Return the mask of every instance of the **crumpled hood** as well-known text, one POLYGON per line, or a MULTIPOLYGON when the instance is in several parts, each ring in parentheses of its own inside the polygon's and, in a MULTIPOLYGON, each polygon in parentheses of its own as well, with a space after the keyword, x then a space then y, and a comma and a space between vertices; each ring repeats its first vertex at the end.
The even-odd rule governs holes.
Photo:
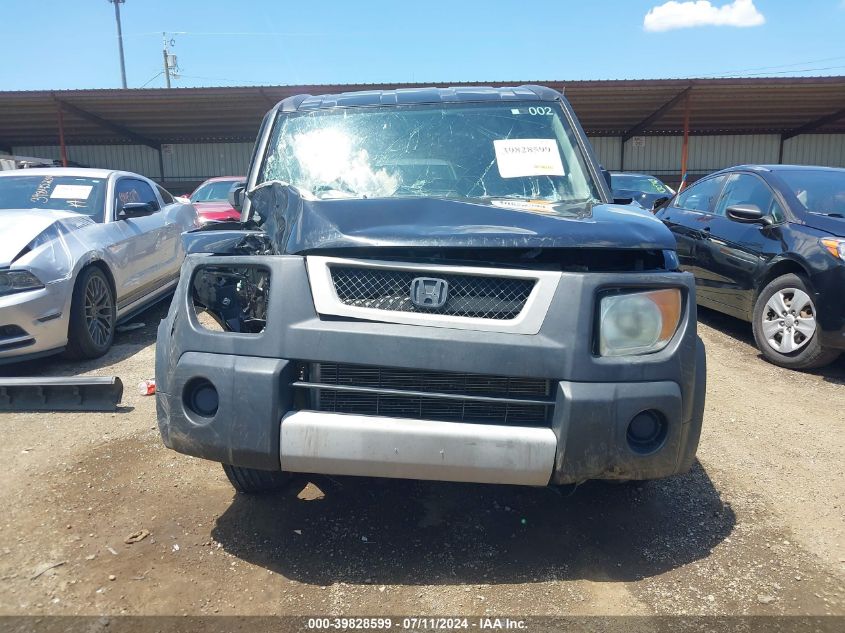
POLYGON ((33 240, 52 227, 56 228, 55 236, 69 232, 93 224, 92 220, 86 216, 66 211, 45 209, 0 209, 0 257, 0 268, 8 267, 14 260, 33 240))
POLYGON ((675 238, 662 222, 653 216, 625 206, 608 204, 571 206, 515 200, 470 201, 434 198, 339 199, 314 201, 301 199, 293 189, 289 189, 274 205, 276 211, 270 214, 264 227, 279 252, 294 254, 326 249, 374 247, 579 248, 650 249, 675 249, 675 238))

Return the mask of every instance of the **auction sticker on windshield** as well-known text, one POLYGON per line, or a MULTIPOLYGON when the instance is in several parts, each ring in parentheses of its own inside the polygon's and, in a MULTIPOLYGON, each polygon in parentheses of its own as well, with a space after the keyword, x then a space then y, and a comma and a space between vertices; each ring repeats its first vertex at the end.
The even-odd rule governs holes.
POLYGON ((50 198, 82 200, 87 200, 93 187, 89 185, 77 185, 57 184, 50 195, 50 198))
POLYGON ((554 139, 503 139, 493 141, 498 169, 502 178, 511 178, 531 176, 564 176, 565 174, 557 143, 554 139))

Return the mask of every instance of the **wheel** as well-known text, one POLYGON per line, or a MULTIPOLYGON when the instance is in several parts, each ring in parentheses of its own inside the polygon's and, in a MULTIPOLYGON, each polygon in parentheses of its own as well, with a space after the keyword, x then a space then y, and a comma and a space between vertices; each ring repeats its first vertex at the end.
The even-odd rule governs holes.
POLYGON ((114 295, 109 282, 102 270, 95 266, 91 266, 82 270, 76 282, 71 304, 66 355, 72 358, 96 358, 105 354, 112 345, 114 338, 116 315, 114 295))
POLYGON ((840 351, 822 348, 817 333, 816 309, 812 299, 812 293, 804 279, 796 274, 788 274, 777 278, 767 285, 758 296, 753 313, 753 332, 758 348, 770 362, 789 369, 808 369, 821 367, 830 363, 839 356, 840 351))
POLYGON ((291 474, 280 471, 268 471, 222 464, 224 472, 235 490, 241 493, 263 493, 277 491, 285 487, 291 478, 291 474))

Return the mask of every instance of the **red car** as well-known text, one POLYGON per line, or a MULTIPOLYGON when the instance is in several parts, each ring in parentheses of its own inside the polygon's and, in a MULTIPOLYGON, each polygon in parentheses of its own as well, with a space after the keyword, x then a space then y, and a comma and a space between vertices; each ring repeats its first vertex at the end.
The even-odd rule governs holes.
POLYGON ((228 201, 228 192, 236 182, 243 182, 246 178, 230 176, 212 178, 205 181, 191 194, 190 201, 196 209, 201 222, 233 220, 240 220, 240 212, 233 208, 228 201))

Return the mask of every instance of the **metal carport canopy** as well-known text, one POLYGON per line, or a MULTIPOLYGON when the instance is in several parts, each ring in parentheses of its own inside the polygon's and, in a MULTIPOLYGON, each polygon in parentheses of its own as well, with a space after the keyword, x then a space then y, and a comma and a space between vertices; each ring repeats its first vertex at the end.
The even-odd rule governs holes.
MULTIPOLYGON (((300 93, 321 94, 360 90, 372 90, 432 86, 428 84, 374 84, 228 87, 156 89, 116 89, 0 92, 0 151, 16 146, 55 145, 58 141, 58 108, 63 110, 65 144, 71 145, 137 143, 155 147, 163 143, 231 141, 253 141, 263 114, 281 99, 300 93)), ((689 99, 691 133, 697 135, 775 133, 785 136, 808 133, 845 133, 845 76, 823 77, 564 81, 521 81, 450 83, 461 86, 542 84, 565 92, 588 134, 596 136, 673 135, 682 134, 685 102, 689 99)))

